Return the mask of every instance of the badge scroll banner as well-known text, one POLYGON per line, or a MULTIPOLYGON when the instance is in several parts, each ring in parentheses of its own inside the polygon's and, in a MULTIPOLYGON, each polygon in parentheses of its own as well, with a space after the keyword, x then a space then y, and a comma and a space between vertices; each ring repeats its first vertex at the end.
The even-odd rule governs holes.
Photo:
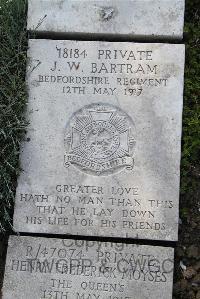
POLYGON ((69 155, 65 155, 65 162, 64 160, 65 167, 69 167, 73 164, 76 164, 80 166, 85 169, 92 169, 97 172, 100 173, 103 171, 108 170, 110 170, 126 166, 127 171, 128 170, 132 170, 134 166, 134 159, 130 157, 127 157, 117 158, 104 163, 99 163, 92 161, 89 160, 79 156, 71 154, 67 154, 69 155))

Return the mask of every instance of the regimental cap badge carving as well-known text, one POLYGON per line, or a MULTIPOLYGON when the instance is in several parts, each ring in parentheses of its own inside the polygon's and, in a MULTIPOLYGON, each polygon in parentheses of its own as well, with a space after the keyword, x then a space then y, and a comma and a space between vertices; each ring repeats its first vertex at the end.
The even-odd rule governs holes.
POLYGON ((66 152, 64 158, 64 163, 65 167, 73 166, 86 173, 92 175, 100 176, 112 174, 120 171, 124 169, 132 170, 134 165, 133 152, 134 154, 135 142, 134 134, 135 128, 132 119, 124 112, 120 108, 107 104, 98 103, 100 104, 92 104, 84 107, 76 112, 71 118, 67 126, 65 134, 65 144, 66 152))

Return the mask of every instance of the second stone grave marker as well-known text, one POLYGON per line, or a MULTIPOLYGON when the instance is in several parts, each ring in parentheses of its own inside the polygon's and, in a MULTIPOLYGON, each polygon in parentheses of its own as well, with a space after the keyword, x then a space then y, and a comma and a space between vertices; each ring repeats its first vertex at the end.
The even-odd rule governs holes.
POLYGON ((43 238, 22 237, 12 236, 9 241, 4 283, 3 292, 3 299, 71 299, 136 299, 153 298, 172 299, 172 293, 173 269, 174 249, 170 248, 149 246, 141 246, 129 244, 76 240, 67 240, 43 238))
POLYGON ((83 37, 91 39, 96 38, 125 38, 129 40, 137 38, 148 40, 158 39, 181 39, 183 35, 184 12, 185 0, 100 0, 28 0, 28 22, 27 26, 29 31, 46 34, 50 33, 55 35, 62 34, 70 36, 83 38, 83 37))

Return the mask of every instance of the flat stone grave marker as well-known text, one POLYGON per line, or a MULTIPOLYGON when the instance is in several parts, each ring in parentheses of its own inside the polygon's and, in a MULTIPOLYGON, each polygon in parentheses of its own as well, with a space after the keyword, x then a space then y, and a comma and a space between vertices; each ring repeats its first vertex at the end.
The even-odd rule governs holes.
POLYGON ((92 38, 96 37, 109 38, 107 37, 128 38, 138 38, 153 39, 158 38, 167 39, 181 39, 183 34, 184 12, 185 0, 114 0, 116 1, 106 0, 97 1, 89 0, 29 0, 28 19, 28 30, 43 33, 67 34, 73 36, 82 37, 87 37, 92 35, 92 38))
POLYGON ((184 61, 184 45, 94 42, 51 40, 30 40, 28 54, 30 62, 27 77, 29 96, 27 116, 30 123, 25 140, 22 145, 21 160, 22 171, 18 183, 14 219, 14 227, 16 231, 37 233, 64 234, 162 240, 177 240, 178 224, 179 179, 184 61))
POLYGON ((8 299, 12 298, 21 299, 114 299, 134 299, 157 298, 168 299, 172 298, 173 265, 174 251, 172 248, 132 245, 91 241, 24 237, 12 236, 9 241, 3 291, 3 299, 8 299))

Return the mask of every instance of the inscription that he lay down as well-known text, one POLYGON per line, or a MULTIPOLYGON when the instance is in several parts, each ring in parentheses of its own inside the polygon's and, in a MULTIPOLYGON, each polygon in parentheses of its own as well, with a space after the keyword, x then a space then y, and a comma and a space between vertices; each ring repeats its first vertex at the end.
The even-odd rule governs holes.
POLYGON ((30 40, 28 53, 30 64, 28 68, 27 81, 29 88, 29 98, 27 112, 29 124, 26 141, 22 144, 21 159, 21 166, 23 170, 20 175, 17 188, 14 221, 16 231, 63 234, 134 238, 164 240, 176 240, 178 229, 179 174, 180 160, 181 126, 184 56, 184 46, 168 44, 121 43, 51 40, 38 40, 30 40))

